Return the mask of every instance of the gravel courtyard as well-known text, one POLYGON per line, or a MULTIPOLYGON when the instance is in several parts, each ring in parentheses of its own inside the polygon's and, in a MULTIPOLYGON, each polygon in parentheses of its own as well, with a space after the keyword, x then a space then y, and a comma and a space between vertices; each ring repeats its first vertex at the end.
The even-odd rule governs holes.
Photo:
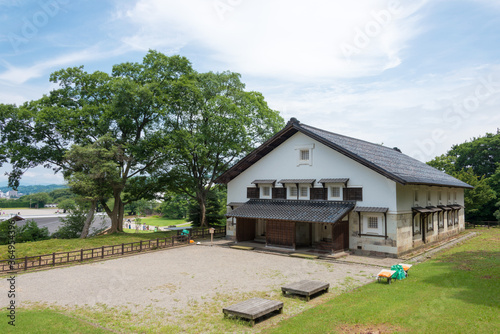
MULTIPOLYGON (((372 280, 371 276, 377 273, 380 269, 376 267, 358 264, 331 263, 227 248, 195 245, 95 263, 29 273, 17 276, 18 301, 21 305, 26 302, 44 302, 70 306, 77 305, 86 305, 90 306, 101 303, 111 306, 127 306, 132 309, 140 309, 148 305, 173 310, 185 307, 194 301, 205 301, 216 294, 237 294, 243 292, 279 290, 282 284, 304 279, 320 280, 330 283, 332 288, 345 286, 346 280, 351 284, 362 284, 372 280)), ((7 280, 2 280, 1 287, 2 291, 7 291, 7 280)), ((1 295, 5 300, 6 294, 1 295)))

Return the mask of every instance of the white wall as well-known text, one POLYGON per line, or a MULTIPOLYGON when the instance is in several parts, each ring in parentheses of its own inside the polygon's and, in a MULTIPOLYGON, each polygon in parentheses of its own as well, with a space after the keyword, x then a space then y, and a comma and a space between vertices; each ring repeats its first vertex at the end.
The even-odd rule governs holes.
MULTIPOLYGON (((282 179, 314 179, 318 181, 323 178, 349 178, 348 187, 363 186, 363 201, 358 201, 359 206, 389 207, 389 211, 396 211, 396 183, 326 146, 299 132, 293 136, 228 183, 228 202, 247 202, 246 191, 247 187, 255 187, 250 183, 257 179, 274 179, 278 181, 282 179), (312 165, 298 165, 298 151, 295 147, 302 147, 311 144, 315 144, 312 153, 312 165)), ((321 187, 320 183, 315 186, 321 187)))
POLYGON ((397 209, 399 213, 406 213, 411 212, 412 207, 420 206, 421 207, 454 204, 464 205, 464 189, 460 188, 440 187, 436 186, 414 185, 408 185, 404 186, 398 183, 396 187, 397 193, 397 209), (415 191, 418 191, 418 206, 414 200, 415 191), (427 193, 430 192, 431 197, 430 206, 427 200, 427 193), (439 192, 441 192, 441 205, 439 202, 439 192), (449 202, 448 200, 448 192, 452 196, 449 202), (456 201, 455 198, 455 193, 456 195, 456 201))

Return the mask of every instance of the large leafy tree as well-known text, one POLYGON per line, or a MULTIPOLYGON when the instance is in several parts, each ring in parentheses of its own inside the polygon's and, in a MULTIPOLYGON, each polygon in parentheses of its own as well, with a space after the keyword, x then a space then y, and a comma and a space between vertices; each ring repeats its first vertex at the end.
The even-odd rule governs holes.
POLYGON ((215 179, 229 167, 284 126, 284 121, 277 111, 270 109, 261 94, 253 91, 245 91, 245 85, 241 82, 239 74, 230 72, 216 73, 194 73, 178 84, 187 89, 177 89, 176 104, 174 112, 174 121, 171 136, 175 150, 171 152, 171 163, 164 171, 164 179, 170 190, 177 193, 182 193, 196 201, 199 207, 201 227, 206 225, 206 210, 207 196, 213 187, 215 179))
POLYGON ((496 199, 500 197, 500 133, 494 134, 487 133, 485 136, 476 138, 464 143, 455 145, 446 153, 428 162, 428 164, 449 174, 475 187, 474 189, 465 189, 466 219, 477 221, 494 219, 494 214, 496 207, 500 206, 500 202, 497 203, 496 199))
POLYGON ((142 63, 124 63, 114 66, 111 74, 98 71, 89 74, 81 67, 63 69, 52 74, 50 80, 60 86, 41 99, 29 102, 19 107, 11 105, 0 105, 0 161, 8 161, 14 166, 9 176, 9 186, 17 187, 22 174, 29 168, 41 165, 56 171, 63 170, 66 177, 71 180, 73 189, 80 187, 82 195, 98 200, 112 221, 111 232, 121 231, 125 201, 151 197, 157 190, 157 183, 149 177, 169 155, 169 149, 162 149, 167 146, 171 111, 175 102, 176 90, 184 88, 179 83, 185 75, 193 72, 190 63, 186 58, 178 56, 169 57, 151 50, 144 58, 142 63), (83 157, 90 159, 92 152, 100 152, 104 158, 85 162, 83 157), (106 195, 114 199, 112 208, 106 204, 106 195))

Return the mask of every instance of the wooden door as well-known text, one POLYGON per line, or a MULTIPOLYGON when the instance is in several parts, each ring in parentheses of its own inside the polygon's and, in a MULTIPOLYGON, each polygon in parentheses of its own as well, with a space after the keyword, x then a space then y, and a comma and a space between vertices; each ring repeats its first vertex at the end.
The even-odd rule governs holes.
POLYGON ((332 231, 333 247, 333 251, 341 251, 347 249, 349 249, 349 225, 348 221, 344 221, 342 222, 338 222, 334 224, 332 231))
POLYGON ((266 243, 269 245, 285 246, 290 247, 295 247, 295 222, 285 221, 267 221, 266 226, 266 243))
POLYGON ((256 219, 248 218, 237 218, 236 231, 236 238, 237 242, 250 241, 254 240, 255 238, 256 223, 256 219))

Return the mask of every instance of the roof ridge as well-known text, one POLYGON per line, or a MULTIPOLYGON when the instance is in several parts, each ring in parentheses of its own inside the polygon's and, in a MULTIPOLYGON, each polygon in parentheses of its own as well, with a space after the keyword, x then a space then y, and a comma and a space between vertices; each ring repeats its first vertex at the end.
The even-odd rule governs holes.
POLYGON ((371 145, 384 148, 389 150, 394 151, 394 148, 393 148, 379 144, 374 143, 366 140, 356 138, 340 134, 322 129, 312 126, 305 124, 301 123, 297 125, 300 126, 304 126, 321 132, 330 134, 345 138, 351 139, 359 142, 363 142, 371 145))

